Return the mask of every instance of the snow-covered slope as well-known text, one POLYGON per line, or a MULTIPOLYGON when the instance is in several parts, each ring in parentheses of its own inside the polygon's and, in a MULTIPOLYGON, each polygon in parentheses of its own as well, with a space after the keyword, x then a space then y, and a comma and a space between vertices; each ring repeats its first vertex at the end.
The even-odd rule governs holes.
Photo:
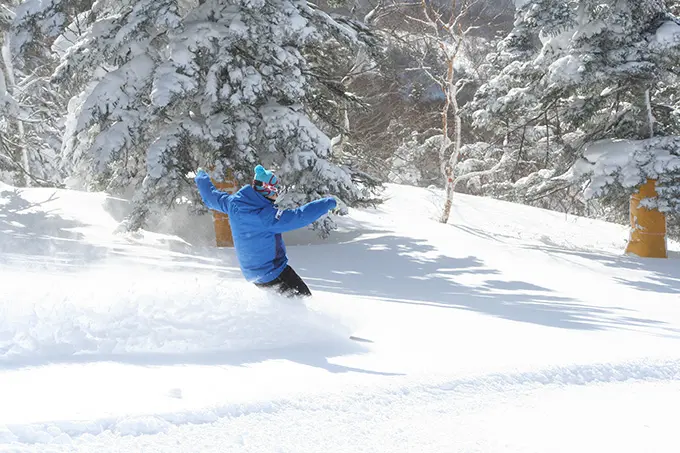
POLYGON ((211 220, 178 213, 151 233, 125 234, 116 230, 127 208, 125 202, 96 194, 46 189, 17 190, 0 185, 0 451, 115 452, 472 452, 677 451, 680 441, 675 425, 680 398, 680 246, 671 242, 671 260, 650 260, 621 256, 628 235, 624 227, 487 199, 457 195, 449 226, 434 222, 441 193, 395 185, 388 186, 389 201, 375 209, 353 210, 329 242, 302 230, 286 236, 291 263, 308 282, 315 296, 304 303, 270 295, 242 281, 232 250, 214 248, 211 220), (371 342, 350 341, 351 333, 371 342))

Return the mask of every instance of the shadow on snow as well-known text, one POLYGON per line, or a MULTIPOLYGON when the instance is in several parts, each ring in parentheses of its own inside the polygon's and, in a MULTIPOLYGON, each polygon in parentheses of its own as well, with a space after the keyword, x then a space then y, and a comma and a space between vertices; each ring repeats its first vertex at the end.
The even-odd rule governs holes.
POLYGON ((48 210, 41 206, 58 198, 55 193, 41 202, 32 203, 21 197, 19 190, 1 190, 0 195, 0 230, 2 237, 0 244, 0 255, 3 261, 8 261, 14 263, 45 263, 72 266, 93 261, 106 255, 106 248, 84 242, 84 235, 75 230, 86 225, 76 220, 66 219, 48 210))
POLYGON ((599 330, 618 327, 627 328, 664 324, 660 321, 625 316, 630 310, 622 308, 606 308, 579 303, 573 299, 556 294, 550 289, 525 281, 506 281, 501 279, 499 270, 489 267, 476 256, 453 257, 440 254, 437 249, 424 240, 400 236, 385 231, 369 233, 369 238, 343 244, 324 247, 323 251, 327 256, 328 266, 310 265, 318 260, 317 251, 307 253, 305 247, 295 251, 295 260, 303 276, 313 289, 379 298, 390 302, 433 306, 468 310, 515 321, 568 329, 599 330), (476 285, 459 283, 456 277, 477 276, 483 283, 476 285))
POLYGON ((669 259, 646 258, 624 255, 615 255, 602 252, 595 252, 584 250, 573 250, 561 248, 557 245, 544 240, 545 246, 533 246, 532 248, 552 253, 574 256, 599 262, 609 267, 633 270, 647 273, 645 280, 616 277, 616 281, 641 291, 672 294, 680 294, 680 263, 678 254, 674 252, 669 252, 669 259))
POLYGON ((14 357, 0 360, 0 369, 15 369, 53 364, 82 364, 104 362, 114 362, 124 364, 149 367, 156 367, 182 365, 231 366, 243 366, 270 360, 285 360, 312 367, 324 369, 332 373, 352 372, 385 376, 394 376, 403 374, 370 370, 333 363, 328 358, 354 354, 360 354, 368 351, 365 347, 348 339, 344 341, 338 341, 331 343, 313 343, 281 348, 272 348, 257 350, 224 351, 220 350, 192 352, 141 352, 107 353, 53 354, 46 355, 14 357))
POLYGON ((194 247, 167 239, 159 248, 137 243, 121 234, 115 243, 101 244, 90 242, 80 230, 91 226, 78 220, 64 217, 54 209, 45 209, 48 204, 60 198, 56 191, 42 201, 31 202, 22 197, 20 188, 13 190, 0 190, 0 264, 22 265, 34 268, 38 266, 76 271, 108 259, 118 259, 156 264, 162 260, 167 267, 200 269, 204 268, 232 277, 241 275, 231 250, 217 250, 213 247, 194 247))

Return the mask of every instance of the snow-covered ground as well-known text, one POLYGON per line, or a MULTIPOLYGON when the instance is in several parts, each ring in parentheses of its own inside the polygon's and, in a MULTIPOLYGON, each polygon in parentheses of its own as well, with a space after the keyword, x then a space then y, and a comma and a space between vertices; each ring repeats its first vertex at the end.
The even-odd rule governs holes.
POLYGON ((628 234, 624 227, 487 199, 456 195, 451 225, 434 222, 440 194, 402 186, 388 186, 389 201, 375 209, 353 210, 327 243, 302 230, 286 236, 291 263, 308 282, 316 296, 303 303, 269 295, 242 281, 232 250, 214 248, 211 220, 178 214, 152 233, 124 234, 116 231, 126 203, 97 194, 45 189, 16 190, 3 184, 0 188, 0 451, 23 452, 564 452, 677 452, 680 448, 680 273, 679 244, 671 242, 669 260, 651 260, 622 256, 628 234), (348 340, 354 334, 371 342, 348 340))

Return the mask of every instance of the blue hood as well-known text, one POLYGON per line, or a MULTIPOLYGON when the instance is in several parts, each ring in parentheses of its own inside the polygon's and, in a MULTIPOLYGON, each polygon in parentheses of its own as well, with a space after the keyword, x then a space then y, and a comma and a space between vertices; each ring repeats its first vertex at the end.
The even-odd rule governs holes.
POLYGON ((250 185, 244 186, 231 197, 231 203, 238 203, 240 209, 246 210, 249 209, 262 209, 268 207, 272 207, 274 203, 258 192, 250 185))

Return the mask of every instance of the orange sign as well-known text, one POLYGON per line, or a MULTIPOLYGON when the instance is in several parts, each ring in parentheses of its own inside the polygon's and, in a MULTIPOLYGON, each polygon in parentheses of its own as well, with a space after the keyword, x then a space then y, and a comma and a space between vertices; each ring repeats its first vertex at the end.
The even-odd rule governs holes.
MULTIPOLYGON (((234 247, 233 238, 228 215, 217 211, 213 211, 213 216, 217 247, 234 247)), ((232 194, 238 190, 238 184, 228 171, 226 180, 222 182, 213 181, 213 183, 217 189, 232 194)))
POLYGON ((640 187, 639 191, 631 196, 630 203, 630 215, 631 229, 629 241, 625 253, 642 257, 659 258, 667 258, 666 229, 666 219, 664 214, 656 209, 650 209, 640 206, 641 201, 646 198, 653 198, 657 197, 657 193, 655 189, 656 181, 650 179, 640 187))

